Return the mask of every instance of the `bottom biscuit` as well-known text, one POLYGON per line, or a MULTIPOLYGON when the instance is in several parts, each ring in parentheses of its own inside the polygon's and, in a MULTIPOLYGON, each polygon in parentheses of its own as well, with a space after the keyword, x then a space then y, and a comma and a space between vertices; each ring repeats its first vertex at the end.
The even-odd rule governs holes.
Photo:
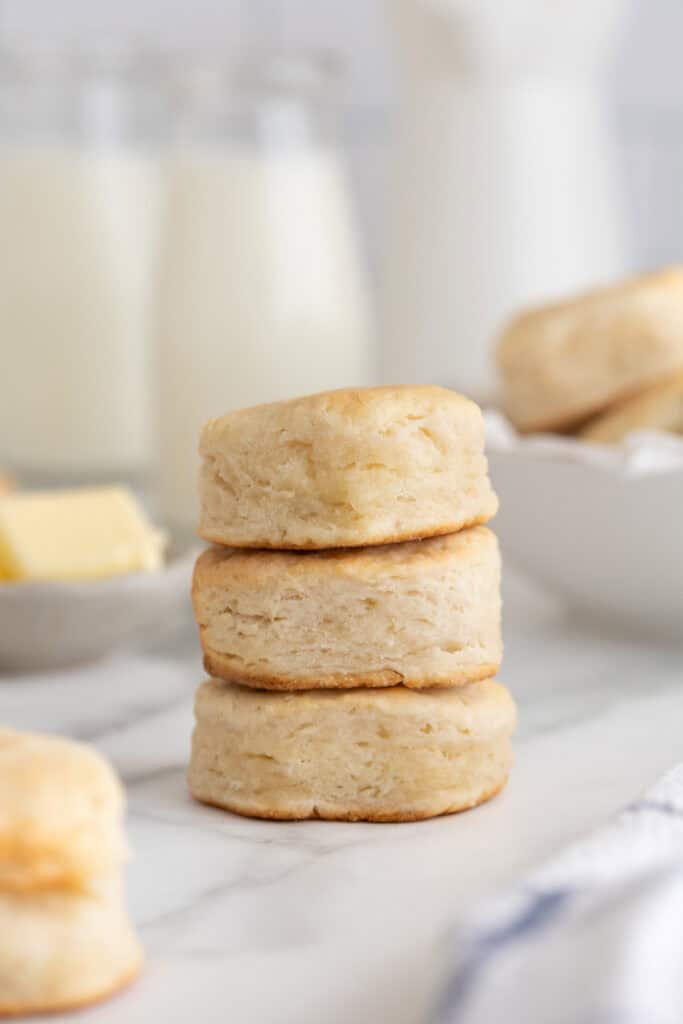
POLYGON ((267 692, 251 690, 211 679, 199 688, 196 704, 196 720, 188 782, 195 799, 247 816, 285 820, 313 818, 354 821, 413 821, 469 809, 497 794, 506 783, 512 759, 510 741, 516 718, 514 702, 506 689, 492 679, 451 690, 415 691, 401 687, 342 691, 267 692))
POLYGON ((63 892, 18 893, 0 892, 0 1018, 77 1009, 108 998, 133 981, 141 970, 143 958, 142 951, 130 927, 123 906, 120 884, 112 880, 95 893, 63 892))
POLYGON ((457 803, 453 806, 444 806, 439 809, 415 809, 408 812, 401 810, 367 810, 347 811, 315 805, 308 812, 283 809, 276 812, 254 807, 241 806, 237 802, 231 803, 229 797, 222 803, 193 794, 197 800, 207 806, 229 811, 244 817, 265 820, 292 821, 315 820, 379 823, 409 823, 446 815, 460 813, 473 809, 498 795, 508 782, 507 774, 499 784, 489 791, 479 795, 476 800, 466 803, 457 803))

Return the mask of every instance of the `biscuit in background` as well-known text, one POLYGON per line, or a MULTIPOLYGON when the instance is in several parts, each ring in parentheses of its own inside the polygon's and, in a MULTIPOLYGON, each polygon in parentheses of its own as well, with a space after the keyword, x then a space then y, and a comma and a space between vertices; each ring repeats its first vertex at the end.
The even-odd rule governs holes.
POLYGON ((616 285, 520 314, 505 328, 497 348, 497 362, 501 377, 503 409, 520 431, 564 431, 583 426, 588 419, 683 368, 683 268, 676 267, 637 277, 616 285))
POLYGON ((208 422, 201 431, 200 534, 206 540, 229 546, 286 549, 312 549, 367 546, 445 534, 490 519, 497 510, 497 500, 490 484, 484 448, 484 425, 480 409, 473 402, 447 389, 427 385, 340 390, 236 411, 208 422))
POLYGON ((0 741, 0 1016, 64 1010, 98 1001, 130 982, 139 973, 143 955, 124 908, 121 871, 126 851, 122 830, 123 794, 117 779, 107 762, 89 747, 56 737, 23 733, 1 728, 0 741))
POLYGON ((415 691, 403 687, 290 693, 259 691, 210 679, 199 688, 195 705, 196 719, 188 781, 194 798, 247 816, 277 819, 321 818, 335 820, 412 821, 468 809, 492 797, 505 785, 511 765, 511 738, 516 722, 515 704, 507 690, 493 679, 450 690, 415 691))
POLYGON ((300 689, 369 686, 449 687, 496 675, 502 657, 500 579, 500 557, 496 537, 487 527, 473 527, 448 536, 371 548, 301 553, 211 548, 198 558, 193 581, 193 601, 208 673, 242 684, 273 689, 300 689))
POLYGON ((603 415, 593 420, 579 432, 579 438, 587 441, 618 445, 631 431, 642 430, 654 430, 683 435, 683 372, 674 377, 658 384, 624 401, 603 415))

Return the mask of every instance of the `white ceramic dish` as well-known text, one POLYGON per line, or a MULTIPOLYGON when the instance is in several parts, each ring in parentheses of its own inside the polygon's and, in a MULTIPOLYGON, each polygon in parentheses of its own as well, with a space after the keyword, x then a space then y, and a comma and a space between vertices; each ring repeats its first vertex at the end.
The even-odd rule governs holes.
POLYGON ((133 574, 91 582, 0 583, 0 671, 35 671, 66 666, 94 659, 123 647, 131 647, 169 636, 190 619, 189 599, 192 569, 198 550, 189 550, 170 560, 165 568, 157 572, 133 574))
POLYGON ((661 434, 633 434, 621 448, 609 448, 556 437, 519 437, 498 414, 487 413, 487 436, 490 471, 502 505, 494 524, 505 553, 529 573, 565 596, 579 611, 636 631, 660 634, 683 642, 683 439, 661 434))

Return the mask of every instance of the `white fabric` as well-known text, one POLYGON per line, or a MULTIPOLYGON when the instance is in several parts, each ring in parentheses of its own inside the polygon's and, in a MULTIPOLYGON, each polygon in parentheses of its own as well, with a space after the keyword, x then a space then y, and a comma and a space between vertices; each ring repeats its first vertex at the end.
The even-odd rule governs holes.
POLYGON ((485 412, 487 447, 489 451, 514 451, 531 453, 539 457, 597 466, 624 476, 640 476, 655 473, 678 472, 683 468, 683 438, 676 435, 650 430, 635 431, 629 434, 619 446, 577 442, 575 438, 550 434, 519 435, 504 416, 492 409, 485 412))
POLYGON ((682 763, 607 827, 574 846, 520 884, 481 907, 448 938, 449 974, 431 1024, 680 1024, 683 1020, 683 767, 682 763))

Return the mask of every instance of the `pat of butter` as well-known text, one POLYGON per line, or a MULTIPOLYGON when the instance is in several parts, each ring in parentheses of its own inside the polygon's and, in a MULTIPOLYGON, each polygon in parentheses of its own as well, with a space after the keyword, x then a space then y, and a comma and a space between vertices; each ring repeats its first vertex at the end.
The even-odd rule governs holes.
POLYGON ((17 492, 0 498, 0 580, 20 581, 41 580, 88 580, 141 571, 153 571, 162 566, 164 535, 152 527, 130 492, 123 487, 104 487, 48 492, 17 492))

